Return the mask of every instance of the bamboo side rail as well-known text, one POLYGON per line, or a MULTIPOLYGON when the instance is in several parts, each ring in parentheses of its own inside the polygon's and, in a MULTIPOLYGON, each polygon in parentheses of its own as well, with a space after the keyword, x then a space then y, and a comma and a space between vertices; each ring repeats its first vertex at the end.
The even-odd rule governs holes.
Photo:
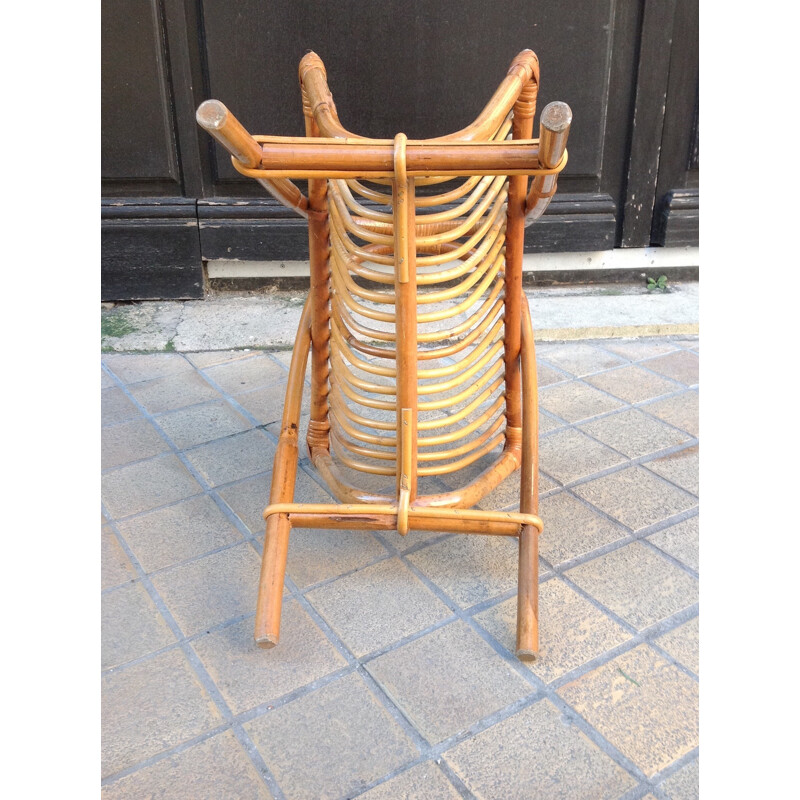
POLYGON ((538 140, 532 137, 540 70, 536 56, 528 49, 515 57, 503 82, 473 123, 455 133, 430 140, 373 139, 356 135, 341 125, 321 59, 311 52, 302 59, 299 71, 306 137, 252 136, 218 100, 205 101, 197 111, 197 122, 230 152, 234 167, 306 219, 309 227, 310 289, 293 352, 269 504, 264 513, 266 532, 255 627, 258 646, 271 647, 279 642, 282 593, 291 528, 409 530, 444 530, 457 533, 511 536, 519 539, 517 656, 532 659, 538 652, 538 536, 543 527, 538 515, 538 415, 534 344, 529 310, 522 288, 522 258, 525 226, 544 213, 568 159, 566 145, 573 114, 564 103, 550 103, 541 113, 538 140), (311 359, 310 418, 307 437, 310 460, 338 502, 329 504, 293 503, 304 370, 311 359), (477 503, 521 467, 520 512, 474 509, 477 503), (437 476, 463 476, 450 491, 424 491, 437 476), (358 485, 359 476, 370 476, 378 491, 358 485), (307 196, 291 181, 308 179, 307 196))

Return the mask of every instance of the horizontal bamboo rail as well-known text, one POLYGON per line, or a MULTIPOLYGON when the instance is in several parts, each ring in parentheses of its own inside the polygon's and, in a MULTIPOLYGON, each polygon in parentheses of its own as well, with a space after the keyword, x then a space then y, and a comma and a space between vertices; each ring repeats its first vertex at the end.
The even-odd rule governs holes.
MULTIPOLYGON (((541 532, 543 524, 537 515, 514 512, 500 512, 466 509, 419 507, 412 506, 407 510, 410 529, 434 530, 446 523, 447 527, 456 526, 466 532, 492 532, 481 529, 493 523, 505 526, 502 530, 508 531, 497 535, 518 535, 522 526, 531 525, 541 532), (414 527, 418 525, 433 525, 434 527, 414 527)), ((398 504, 305 504, 286 503, 268 505, 262 515, 266 521, 273 515, 287 514, 295 527, 318 527, 321 517, 333 517, 344 523, 358 524, 360 519, 366 518, 372 521, 376 517, 391 517, 395 520, 387 527, 394 530, 398 509, 398 504)))
MULTIPOLYGON (((391 140, 338 139, 261 136, 253 137, 220 101, 208 100, 199 107, 196 115, 198 123, 231 152, 233 166, 245 176, 268 181, 270 191, 287 200, 290 208, 307 210, 307 201, 287 179, 327 178, 393 178, 393 145, 391 140)), ((543 177, 560 173, 567 164, 565 127, 563 120, 572 114, 564 103, 552 103, 553 110, 542 122, 543 139, 476 142, 466 141, 407 140, 407 173, 412 176, 538 175, 543 177), (560 147, 560 153, 554 159, 553 154, 560 147), (539 148, 543 140, 546 148, 539 148)))

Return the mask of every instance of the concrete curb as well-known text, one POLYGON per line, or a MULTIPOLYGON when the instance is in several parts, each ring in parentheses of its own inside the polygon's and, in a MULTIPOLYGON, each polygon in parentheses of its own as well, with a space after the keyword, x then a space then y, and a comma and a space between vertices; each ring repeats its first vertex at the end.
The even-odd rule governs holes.
MULTIPOLYGON (((101 349, 107 352, 188 352, 245 349, 289 350, 293 345, 306 293, 301 290, 248 296, 216 295, 200 301, 148 301, 102 309, 101 315, 101 349)), ((536 340, 543 341, 698 334, 699 328, 699 288, 696 282, 673 284, 667 293, 648 293, 642 286, 527 287, 526 291, 531 309, 536 340)))

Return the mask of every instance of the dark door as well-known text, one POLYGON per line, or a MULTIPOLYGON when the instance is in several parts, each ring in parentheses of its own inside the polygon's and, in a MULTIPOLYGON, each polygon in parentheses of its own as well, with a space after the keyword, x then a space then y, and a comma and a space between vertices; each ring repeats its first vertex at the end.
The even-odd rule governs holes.
POLYGON ((696 240, 696 160, 697 7, 688 0, 565 0, 537 3, 526 0, 462 0, 457 3, 432 3, 422 0, 344 1, 337 4, 285 0, 220 3, 207 0, 109 0, 103 4, 103 296, 107 299, 202 296, 202 259, 301 259, 307 256, 305 224, 233 170, 226 154, 194 125, 194 108, 207 97, 221 98, 251 132, 302 136, 303 124, 296 69, 301 56, 311 48, 323 58, 341 118, 347 127, 369 136, 391 137, 399 131, 420 139, 457 130, 476 116, 502 79, 514 54, 527 47, 536 51, 541 63, 540 108, 555 98, 569 103, 574 113, 569 162, 547 214, 527 231, 526 251, 589 251, 696 240))

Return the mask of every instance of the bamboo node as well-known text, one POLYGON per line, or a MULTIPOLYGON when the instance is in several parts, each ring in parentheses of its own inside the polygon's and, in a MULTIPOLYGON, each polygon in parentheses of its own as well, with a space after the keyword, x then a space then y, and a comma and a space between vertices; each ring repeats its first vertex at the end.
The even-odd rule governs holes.
POLYGON ((327 450, 329 446, 330 423, 327 419, 323 420, 312 420, 309 421, 307 437, 307 443, 310 450, 316 447, 320 447, 327 450))
POLYGON ((312 51, 308 51, 303 57, 300 62, 298 70, 300 82, 303 83, 305 76, 310 70, 317 69, 321 70, 324 78, 327 78, 326 70, 323 62, 319 55, 312 51))
POLYGON ((521 447, 522 441, 522 428, 513 426, 507 425, 505 431, 507 446, 515 448, 521 447))
POLYGON ((538 85, 534 80, 530 80, 522 89, 517 100, 514 105, 513 113, 515 118, 531 119, 535 115, 536 104, 538 93, 538 85))
POLYGON ((520 69, 524 70, 527 77, 525 82, 533 80, 538 84, 539 80, 539 63, 538 58, 534 52, 528 49, 522 51, 515 57, 510 66, 507 74, 514 74, 519 73, 520 69))

